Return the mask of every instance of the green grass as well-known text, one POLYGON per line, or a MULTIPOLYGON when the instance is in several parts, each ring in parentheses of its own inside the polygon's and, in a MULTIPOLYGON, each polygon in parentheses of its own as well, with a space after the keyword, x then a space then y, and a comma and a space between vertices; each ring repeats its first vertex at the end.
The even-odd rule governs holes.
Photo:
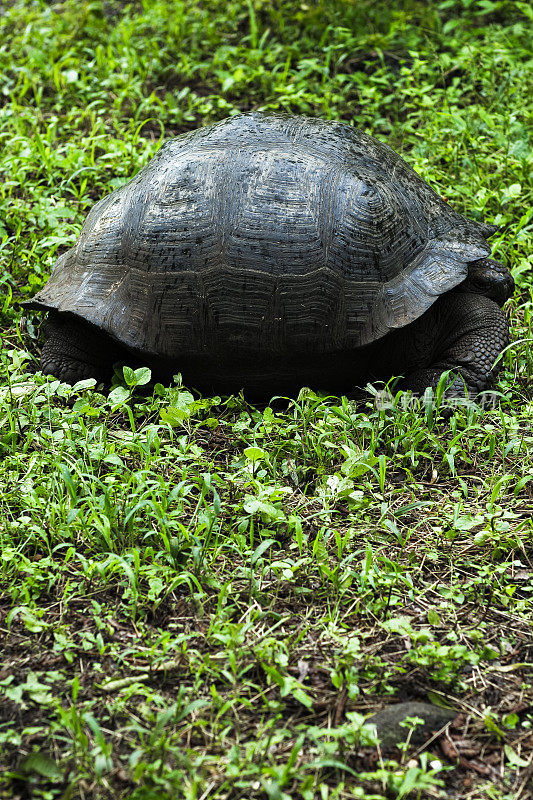
POLYGON ((350 798, 482 798, 518 800, 531 796, 533 737, 532 553, 533 465, 531 214, 531 10, 528 3, 503 0, 384 3, 279 0, 182 2, 33 2, 5 1, 0 18, 0 280, 1 341, 0 424, 0 760, 1 798, 68 798, 326 800, 350 798), (101 394, 91 381, 71 387, 38 374, 39 315, 22 316, 18 303, 44 284, 56 257, 73 243, 93 202, 131 177, 167 138, 242 110, 258 108, 345 119, 392 145, 458 210, 501 226, 493 247, 515 276, 518 290, 507 306, 513 334, 493 407, 460 406, 449 420, 441 414, 439 398, 412 405, 404 395, 372 395, 358 402, 303 391, 297 400, 256 410, 241 397, 200 399, 178 383, 146 392, 148 372, 127 370, 110 393, 101 394), (460 715, 442 742, 382 755, 363 721, 374 711, 398 700, 429 700, 452 706, 460 715))

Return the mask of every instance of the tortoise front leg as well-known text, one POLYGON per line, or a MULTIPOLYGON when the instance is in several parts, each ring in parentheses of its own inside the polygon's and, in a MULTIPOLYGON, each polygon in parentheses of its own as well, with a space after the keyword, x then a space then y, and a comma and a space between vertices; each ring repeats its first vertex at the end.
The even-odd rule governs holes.
POLYGON ((73 384, 80 380, 91 378, 106 382, 112 378, 113 364, 124 354, 120 347, 115 345, 110 338, 92 326, 75 317, 68 317, 52 312, 48 316, 44 328, 45 339, 41 354, 41 370, 45 375, 50 374, 64 382, 73 384))
POLYGON ((501 361, 495 364, 496 360, 509 342, 509 327, 504 312, 495 301, 479 294, 452 292, 438 299, 434 305, 417 321, 405 329, 404 347, 420 353, 420 346, 427 346, 426 365, 419 362, 406 374, 403 386, 418 394, 422 394, 426 387, 436 388, 443 371, 452 370, 447 390, 448 396, 464 397, 466 387, 470 396, 474 396, 492 385, 502 366, 501 361))

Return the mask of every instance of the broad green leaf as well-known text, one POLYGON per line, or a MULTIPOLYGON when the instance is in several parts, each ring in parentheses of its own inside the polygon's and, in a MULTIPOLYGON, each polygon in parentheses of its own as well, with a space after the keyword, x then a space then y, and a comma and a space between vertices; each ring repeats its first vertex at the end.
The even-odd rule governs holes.
POLYGON ((53 759, 38 750, 22 758, 18 765, 18 770, 22 773, 28 775, 32 773, 36 773, 54 782, 63 780, 63 773, 53 759))
POLYGON ((509 762, 512 766, 519 767, 526 767, 530 766, 530 760, 525 759, 519 756, 513 748, 509 744, 505 744, 504 747, 505 754, 509 762))
POLYGON ((160 417, 162 421, 168 424, 172 427, 178 427, 182 425, 185 420, 189 419, 190 415, 189 409, 184 408, 170 407, 166 409, 161 409, 160 413, 160 417))
POLYGON ((133 369, 127 366, 123 366, 123 372, 124 380, 128 386, 132 387, 136 385, 135 374, 133 369))
POLYGON ((273 545, 277 545, 277 542, 273 539, 267 539, 262 541, 258 547, 257 547, 252 555, 251 560, 252 565, 259 560, 265 551, 273 545))
POLYGON ((267 455, 262 449, 255 446, 245 448, 244 454, 248 460, 254 462, 268 458, 267 455))
POLYGON ((429 624, 434 627, 438 627, 442 624, 439 616, 437 612, 434 608, 430 608, 427 615, 429 624))
POLYGON ((135 376, 135 385, 140 386, 145 385, 149 383, 151 379, 151 370, 147 367, 141 367, 136 369, 134 374, 135 376))

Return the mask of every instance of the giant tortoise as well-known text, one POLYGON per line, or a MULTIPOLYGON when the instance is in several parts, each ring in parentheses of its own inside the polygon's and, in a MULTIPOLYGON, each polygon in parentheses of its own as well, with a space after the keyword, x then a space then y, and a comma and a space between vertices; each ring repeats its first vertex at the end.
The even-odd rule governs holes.
POLYGON ((95 204, 89 214, 76 244, 56 261, 49 280, 30 305, 49 312, 41 358, 42 371, 69 382, 89 377, 109 379, 114 361, 149 365, 156 375, 169 376, 180 371, 187 383, 204 391, 233 392, 243 388, 254 395, 291 394, 304 385, 335 392, 347 392, 370 379, 403 376, 403 386, 418 392, 437 383, 443 371, 452 369, 449 391, 453 394, 476 393, 492 384, 499 368, 494 364, 508 342, 509 328, 501 307, 514 288, 508 268, 488 258, 493 226, 470 220, 453 210, 389 147, 346 123, 252 111, 171 139, 133 179, 95 204))

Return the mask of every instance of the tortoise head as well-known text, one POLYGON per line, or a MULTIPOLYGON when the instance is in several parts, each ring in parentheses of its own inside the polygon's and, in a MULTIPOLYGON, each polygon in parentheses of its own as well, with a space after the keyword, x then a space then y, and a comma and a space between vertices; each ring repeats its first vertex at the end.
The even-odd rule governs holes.
POLYGON ((468 263, 468 276, 460 286, 460 290, 481 294, 493 300, 502 306, 507 299, 512 296, 515 286, 514 280, 508 268, 499 262, 486 258, 468 263))

